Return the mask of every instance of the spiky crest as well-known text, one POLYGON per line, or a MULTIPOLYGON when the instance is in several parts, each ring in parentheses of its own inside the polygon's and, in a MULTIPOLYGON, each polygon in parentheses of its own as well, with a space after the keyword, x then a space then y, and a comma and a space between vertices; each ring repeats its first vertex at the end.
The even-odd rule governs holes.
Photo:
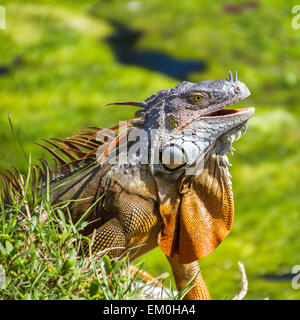
MULTIPOLYGON (((132 126, 131 121, 125 121, 119 125, 111 126, 109 130, 116 132, 116 136, 112 137, 110 143, 97 139, 97 135, 102 129, 97 127, 89 126, 77 131, 75 135, 65 138, 57 138, 43 139, 44 143, 49 144, 36 143, 54 156, 55 167, 54 170, 46 159, 39 159, 40 165, 32 165, 30 169, 32 178, 31 183, 33 190, 35 190, 46 184, 47 180, 51 182, 64 179, 88 166, 90 164, 97 161, 96 154, 100 149, 100 158, 104 159, 111 150, 116 147, 127 131, 125 130, 118 133, 119 130, 132 126)), ((24 175, 17 169, 13 168, 12 170, 0 170, 0 197, 4 204, 12 204, 12 194, 20 195, 23 187, 22 184, 25 179, 24 175)), ((99 164, 103 164, 102 160, 99 164)))

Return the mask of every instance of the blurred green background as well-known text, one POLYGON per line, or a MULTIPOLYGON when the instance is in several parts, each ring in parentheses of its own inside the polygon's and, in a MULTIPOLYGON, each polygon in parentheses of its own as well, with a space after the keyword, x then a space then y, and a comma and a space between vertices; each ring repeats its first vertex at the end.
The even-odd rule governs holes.
MULTIPOLYGON (((125 100, 143 100, 158 90, 175 86, 178 80, 158 71, 118 62, 113 49, 105 39, 114 33, 116 22, 143 33, 136 45, 136 50, 150 50, 180 59, 191 59, 204 61, 207 67, 203 72, 192 72, 187 75, 188 80, 196 82, 206 79, 214 80, 226 78, 229 70, 238 70, 240 80, 245 82, 253 94, 239 106, 256 106, 256 112, 250 123, 246 136, 233 144, 237 151, 230 157, 235 203, 235 220, 231 234, 214 252, 199 262, 213 299, 229 299, 239 291, 241 285, 237 262, 242 261, 245 265, 249 283, 248 299, 300 299, 300 291, 292 288, 292 267, 300 263, 300 225, 299 221, 300 199, 299 195, 300 179, 300 74, 300 30, 293 29, 291 23, 294 16, 291 11, 297 1, 176 1, 170 0, 126 1, 122 0, 78 1, 18 1, 10 0, 0 2, 6 9, 6 29, 0 31, 0 169, 15 166, 26 171, 27 165, 22 148, 27 155, 31 153, 34 159, 52 157, 33 143, 43 138, 66 137, 85 126, 105 127, 134 116, 135 107, 104 107, 105 103, 125 100), (17 141, 13 137, 8 119, 10 115, 17 141)), ((170 269, 165 258, 157 249, 143 257, 146 269, 156 276, 170 269)))

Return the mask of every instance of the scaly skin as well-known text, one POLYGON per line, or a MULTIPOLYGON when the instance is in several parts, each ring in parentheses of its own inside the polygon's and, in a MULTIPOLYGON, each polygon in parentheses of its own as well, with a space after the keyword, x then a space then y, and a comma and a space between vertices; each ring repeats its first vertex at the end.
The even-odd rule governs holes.
MULTIPOLYGON (((225 110, 225 108, 249 96, 250 92, 244 83, 232 78, 231 73, 229 79, 214 81, 204 81, 196 83, 182 82, 172 89, 162 90, 142 102, 116 103, 136 105, 143 108, 136 113, 137 118, 130 122, 130 128, 116 139, 121 141, 126 137, 130 141, 126 145, 137 149, 142 146, 147 152, 131 153, 126 163, 110 163, 109 158, 112 153, 112 142, 98 143, 101 156, 101 164, 89 162, 90 166, 81 172, 69 172, 67 178, 63 176, 50 183, 52 203, 77 199, 82 201, 71 202, 69 206, 74 223, 97 201, 86 219, 91 222, 83 233, 90 237, 92 254, 112 247, 110 253, 111 257, 118 257, 128 250, 132 261, 159 245, 170 263, 178 290, 183 289, 189 281, 197 274, 184 299, 210 299, 204 280, 199 272, 198 260, 213 251, 229 233, 232 225, 234 208, 230 177, 228 170, 229 163, 226 154, 230 149, 235 132, 240 137, 241 130, 245 132, 247 122, 254 112, 254 108, 234 110, 225 110), (129 137, 136 134, 136 129, 143 129, 146 134, 140 137, 140 142, 129 137)), ((80 155, 79 146, 72 137, 61 141, 63 149, 74 163, 73 154, 80 155)), ((94 135, 92 140, 85 139, 85 143, 97 145, 94 135)), ((90 159, 95 159, 95 149, 85 158, 90 159)), ((84 249, 88 255, 89 243, 85 242, 84 249)), ((121 159, 123 152, 121 148, 117 160, 121 159)), ((47 148, 61 162, 55 153, 47 148)), ((118 141, 112 140, 116 146, 118 141)), ((64 166, 71 167, 67 162, 64 166)))

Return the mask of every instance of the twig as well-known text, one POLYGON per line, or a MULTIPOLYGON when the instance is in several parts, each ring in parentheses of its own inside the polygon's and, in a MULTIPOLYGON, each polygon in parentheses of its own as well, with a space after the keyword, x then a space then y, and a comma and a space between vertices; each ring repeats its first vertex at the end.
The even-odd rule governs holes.
POLYGON ((242 286, 242 290, 231 300, 242 300, 245 296, 247 294, 248 288, 248 282, 244 266, 242 262, 238 262, 241 275, 242 286))

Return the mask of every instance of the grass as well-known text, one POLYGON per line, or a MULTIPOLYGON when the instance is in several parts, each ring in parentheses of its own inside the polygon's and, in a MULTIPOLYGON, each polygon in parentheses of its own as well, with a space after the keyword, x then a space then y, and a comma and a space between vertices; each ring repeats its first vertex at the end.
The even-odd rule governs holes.
MULTIPOLYGON (((45 194, 42 200, 37 198, 33 199, 29 172, 27 180, 22 184, 24 192, 21 196, 13 196, 14 203, 8 208, 4 208, 1 201, 0 222, 0 300, 14 299, 19 300, 99 300, 122 300, 153 299, 153 294, 159 295, 159 292, 153 293, 154 286, 142 281, 138 274, 142 267, 142 263, 138 263, 135 270, 130 269, 128 254, 123 255, 119 260, 111 260, 108 255, 109 251, 104 251, 94 255, 85 256, 82 249, 82 241, 92 241, 79 233, 87 224, 84 219, 74 224, 65 215, 68 203, 62 203, 53 207, 48 201, 49 193, 45 194)), ((186 289, 178 293, 171 291, 165 291, 165 298, 176 299, 181 299, 186 291, 186 289)))
MULTIPOLYGON (((299 264, 300 243, 299 239, 300 227, 299 220, 300 202, 299 198, 300 156, 300 105, 299 76, 300 32, 291 28, 291 8, 297 1, 286 2, 275 0, 260 2, 256 8, 233 12, 226 11, 226 1, 186 1, 105 1, 27 1, 11 0, 2 2, 7 11, 7 30, 0 30, 0 64, 10 67, 10 72, 0 75, 0 169, 16 166, 26 173, 28 166, 19 143, 14 142, 8 118, 10 116, 15 132, 27 155, 31 153, 36 159, 50 156, 32 143, 52 136, 65 137, 87 125, 105 127, 133 117, 136 108, 103 107, 103 104, 118 100, 142 100, 160 89, 173 87, 178 82, 157 72, 118 63, 105 39, 113 30, 107 19, 113 19, 146 31, 139 44, 139 48, 159 50, 180 58, 195 58, 205 60, 208 66, 206 72, 189 74, 189 80, 221 79, 227 76, 228 70, 238 70, 240 79, 246 83, 252 94, 243 104, 256 106, 256 111, 245 137, 235 143, 236 153, 230 157, 235 201, 235 220, 231 234, 214 252, 199 262, 213 298, 220 299, 234 297, 240 285, 240 277, 237 264, 240 260, 244 262, 249 282, 248 299, 300 299, 300 291, 292 288, 291 281, 265 281, 262 276, 269 273, 277 275, 290 273, 293 266, 299 264), (21 63, 12 62, 18 56, 21 63)), ((160 251, 157 249, 144 257, 146 270, 155 275, 170 270, 167 261, 160 251)), ((34 260, 34 253, 17 258, 28 262, 27 269, 23 273, 30 273, 30 259, 34 260)), ((10 244, 14 246, 19 233, 14 229, 14 241, 10 244)), ((26 280, 28 288, 33 280, 26 280)), ((65 298, 71 293, 66 290, 65 298)), ((230 1, 234 4, 240 1, 230 1)))

